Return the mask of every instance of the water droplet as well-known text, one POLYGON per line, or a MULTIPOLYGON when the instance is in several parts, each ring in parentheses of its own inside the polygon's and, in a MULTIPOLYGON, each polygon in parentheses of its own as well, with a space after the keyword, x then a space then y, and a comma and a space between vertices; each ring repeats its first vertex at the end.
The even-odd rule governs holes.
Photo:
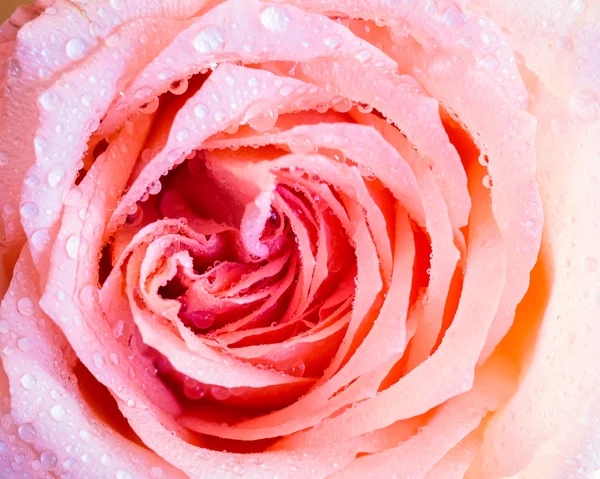
POLYGON ((49 185, 53 188, 59 185, 64 179, 66 174, 66 170, 64 166, 59 164, 53 167, 48 173, 47 179, 49 185))
POLYGON ((359 102, 357 105, 357 109, 359 112, 367 114, 372 112, 373 108, 372 106, 366 103, 359 102))
POLYGON ((459 11, 457 7, 453 6, 447 8, 443 16, 443 20, 445 24, 451 27, 455 27, 463 25, 465 22, 465 18, 463 14, 459 11))
POLYGON ((484 32, 481 34, 481 38, 484 44, 492 44, 496 41, 497 37, 496 37, 495 33, 491 32, 487 31, 489 32, 484 32))
POLYGON ((95 352, 93 356, 93 362, 95 367, 99 369, 103 368, 105 364, 105 361, 103 356, 101 352, 95 352))
POLYGON ((116 472, 116 479, 131 479, 131 474, 127 471, 123 469, 118 469, 116 472))
POLYGON ((220 110, 221 111, 216 112, 214 117, 216 121, 220 123, 224 123, 227 119, 227 115, 224 111, 220 110))
POLYGON ((112 459, 112 458, 108 453, 107 455, 106 453, 101 456, 100 460, 103 465, 108 466, 110 463, 112 459))
POLYGON ((259 101, 252 104, 249 108, 246 114, 248 125, 255 130, 259 132, 264 132, 270 130, 276 123, 278 119, 278 111, 272 108, 271 103, 267 101, 259 101))
POLYGON ((485 175, 482 180, 482 183, 485 188, 490 188, 493 186, 493 182, 491 176, 489 175, 485 175))
POLYGON ((9 158, 7 153, 0 151, 0 166, 5 166, 8 164, 9 158))
POLYGON ((57 462, 57 458, 55 454, 51 451, 43 451, 40 456, 40 462, 42 466, 45 470, 52 470, 55 466, 57 462))
POLYGON ((211 391, 211 393, 214 399, 218 401, 224 401, 228 399, 231 395, 231 392, 229 388, 218 386, 212 386, 211 391))
POLYGON ((269 6, 262 10, 260 16, 260 20, 263 26, 268 30, 274 32, 283 32, 287 30, 291 21, 288 11, 285 7, 272 5, 274 6, 269 6))
POLYGON ((20 381, 23 388, 27 389, 31 389, 35 387, 37 383, 37 381, 34 375, 30 374, 26 374, 21 377, 20 381))
POLYGON ((98 289, 95 285, 89 284, 81 289, 79 296, 81 303, 85 306, 93 306, 99 303, 100 298, 100 294, 98 289))
POLYGON ((19 339, 18 343, 17 344, 20 350, 25 351, 26 351, 30 350, 31 346, 31 342, 29 338, 24 337, 24 338, 19 339))
POLYGON ((342 45, 343 41, 341 36, 337 34, 332 34, 324 39, 324 42, 327 47, 333 49, 339 49, 342 45))
POLYGON ((596 271, 598 267, 598 260, 594 257, 591 256, 587 256, 582 258, 581 265, 583 270, 589 273, 592 273, 596 271))
POLYGON ((36 204, 35 203, 27 202, 29 203, 25 203, 21 206, 20 211, 21 215, 26 218, 33 218, 37 216, 39 212, 39 210, 36 204))
POLYGON ((118 11, 123 9, 124 7, 125 9, 125 1, 123 0, 110 0, 110 6, 114 9, 118 11))
POLYGON ((195 107, 194 112, 195 116, 200 119, 202 119, 206 118, 209 112, 209 110, 207 106, 203 104, 200 104, 195 107))
POLYGON ((226 44, 225 35, 222 29, 217 26, 207 26, 200 31, 194 38, 193 43, 194 48, 199 52, 204 54, 213 53, 222 50, 226 44))
POLYGON ((144 104, 139 107, 139 111, 145 114, 151 114, 155 112, 156 112, 159 107, 160 102, 158 97, 144 104))
POLYGON ((37 155, 41 156, 47 146, 47 141, 44 137, 38 136, 37 135, 34 139, 34 147, 37 155))
POLYGON ((580 13, 585 11, 587 7, 587 2, 584 0, 574 0, 571 4, 571 6, 576 12, 580 13))
POLYGON ((179 142, 181 142, 185 141, 189 139, 191 135, 189 130, 185 128, 183 128, 177 133, 176 137, 179 142))
POLYGON ((41 249, 50 241, 50 237, 49 230, 45 228, 41 228, 33 232, 31 236, 31 244, 37 249, 41 249))
POLYGON ((59 405, 55 405, 50 409, 50 413, 53 419, 57 421, 61 421, 66 416, 66 412, 64 408, 63 407, 59 405))
POLYGON ((176 81, 172 82, 169 88, 169 90, 172 94, 176 95, 180 95, 184 94, 187 90, 189 85, 187 79, 183 78, 183 79, 176 81))
POLYGON ((594 122, 600 119, 600 97, 594 91, 587 89, 576 89, 571 96, 570 103, 571 111, 578 117, 587 122, 594 122))
POLYGON ((425 6, 425 12, 429 14, 434 14, 439 10, 435 1, 428 1, 426 5, 425 6))
POLYGON ((201 384, 194 380, 188 377, 184 378, 184 394, 190 399, 195 400, 199 400, 205 396, 205 392, 204 388, 201 384))
POLYGON ((26 423, 19 426, 18 430, 18 434, 21 439, 26 442, 30 442, 34 440, 36 435, 36 432, 34 426, 28 423, 26 423))
POLYGON ((478 161, 482 166, 486 166, 486 168, 489 164, 489 160, 486 154, 480 154, 478 157, 478 161))
POLYGON ((87 244, 86 240, 79 235, 73 234, 67 239, 66 244, 66 252, 70 258, 75 259, 79 256, 80 250, 83 254, 87 249, 87 244))
POLYGON ((302 362, 300 362, 292 367, 290 371, 290 374, 297 377, 301 377, 305 375, 306 365, 302 362))
POLYGON ((480 61, 481 64, 486 71, 491 72, 495 70, 498 66, 498 61, 495 55, 496 54, 490 53, 482 58, 480 61))
POLYGON ((18 301, 17 305, 17 309, 19 313, 23 316, 27 317, 31 316, 34 312, 34 306, 33 302, 30 298, 26 297, 23 297, 18 301))
POLYGON ((66 53, 69 58, 73 60, 78 60, 84 57, 86 49, 86 44, 84 40, 80 38, 72 38, 67 42, 66 47, 66 53))
POLYGON ((159 193, 161 191, 162 187, 161 182, 157 180, 150 183, 147 188, 147 192, 151 195, 155 195, 159 193))
POLYGON ((348 99, 341 96, 337 96, 333 98, 332 103, 333 107, 337 112, 344 113, 349 111, 352 107, 352 102, 348 99))
POLYGON ((38 102, 40 106, 44 109, 48 111, 52 111, 58 106, 59 102, 59 97, 57 93, 53 90, 48 90, 40 95, 38 102))
POLYGON ((286 97, 293 93, 294 89, 295 88, 290 85, 284 85, 280 88, 279 93, 280 95, 284 97, 286 97))
POLYGON ((360 51, 355 55, 356 59, 363 63, 369 62, 372 58, 372 53, 368 50, 365 49, 360 51))
POLYGON ((91 433, 89 431, 83 429, 79 432, 79 436, 84 442, 88 442, 91 441, 92 437, 91 433))

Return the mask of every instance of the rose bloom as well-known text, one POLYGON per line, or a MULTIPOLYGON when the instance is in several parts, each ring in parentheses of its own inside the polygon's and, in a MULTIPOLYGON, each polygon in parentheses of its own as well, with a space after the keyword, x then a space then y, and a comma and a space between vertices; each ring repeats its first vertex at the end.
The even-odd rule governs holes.
POLYGON ((599 331, 600 281, 597 254, 600 235, 600 3, 589 0, 283 0, 43 0, 18 10, 0 27, 0 183, 2 276, 0 318, 0 477, 5 478, 501 478, 588 478, 600 467, 599 331))

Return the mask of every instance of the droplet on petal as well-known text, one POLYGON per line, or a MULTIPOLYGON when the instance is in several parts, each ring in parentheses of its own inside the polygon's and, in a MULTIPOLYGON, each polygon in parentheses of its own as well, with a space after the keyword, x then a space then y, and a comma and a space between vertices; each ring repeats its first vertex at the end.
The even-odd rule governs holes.
POLYGON ((19 300, 17 304, 17 309, 19 313, 23 316, 24 316, 28 317, 32 315, 34 311, 34 305, 31 299, 27 297, 24 297, 19 300))
POLYGON ((80 38, 71 38, 67 43, 65 49, 68 57, 73 60, 78 60, 84 57, 86 49, 86 44, 84 40, 80 38))
POLYGON ((287 30, 291 21, 288 11, 285 7, 274 5, 264 8, 260 15, 260 20, 263 26, 268 30, 274 32, 283 32, 287 30))
POLYGON ((194 48, 199 52, 204 54, 217 52, 223 49, 225 45, 225 35, 222 29, 217 26, 207 26, 200 31, 194 38, 193 43, 194 48))

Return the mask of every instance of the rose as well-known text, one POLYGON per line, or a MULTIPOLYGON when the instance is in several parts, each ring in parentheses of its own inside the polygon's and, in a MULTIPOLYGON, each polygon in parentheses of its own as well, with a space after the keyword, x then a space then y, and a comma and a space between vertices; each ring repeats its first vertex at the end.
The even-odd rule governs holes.
POLYGON ((5 90, 0 133, 5 250, 3 260, 11 281, 0 310, 3 370, 2 471, 7 475, 83 477, 436 477, 440 475, 495 477, 524 471, 526 477, 563 477, 594 468, 596 386, 594 305, 597 159, 597 8, 580 3, 555 5, 551 16, 540 6, 412 1, 268 4, 250 1, 129 3, 118 1, 42 2, 18 13, 2 29, 5 90))

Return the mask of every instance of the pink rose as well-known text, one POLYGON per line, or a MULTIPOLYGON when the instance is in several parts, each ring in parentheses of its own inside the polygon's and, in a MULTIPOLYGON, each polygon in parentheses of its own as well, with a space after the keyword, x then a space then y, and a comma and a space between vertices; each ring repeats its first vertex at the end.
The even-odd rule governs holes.
POLYGON ((1 376, 0 477, 59 478, 499 478, 517 474, 522 478, 588 477, 598 467, 600 398, 598 361, 600 294, 598 270, 600 135, 600 4, 587 1, 314 0, 262 2, 254 0, 42 0, 18 11, 0 29, 0 199, 3 222, 2 262, 6 280, 0 310, 1 376))

